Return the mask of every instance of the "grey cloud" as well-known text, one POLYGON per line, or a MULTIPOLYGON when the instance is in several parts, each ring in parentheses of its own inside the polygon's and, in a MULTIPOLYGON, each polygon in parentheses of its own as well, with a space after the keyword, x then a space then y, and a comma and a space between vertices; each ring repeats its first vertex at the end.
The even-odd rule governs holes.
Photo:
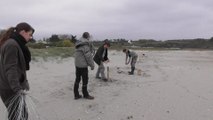
POLYGON ((91 32, 95 39, 116 38, 137 39, 141 38, 166 39, 191 38, 203 37, 208 38, 212 36, 213 26, 211 21, 213 20, 212 14, 213 10, 212 5, 213 2, 209 0, 195 0, 197 1, 189 0, 133 0, 89 0, 91 1, 83 0, 60 0, 62 1, 54 0, 36 0, 31 1, 27 0, 21 0, 17 1, 11 0, 3 0, 1 4, 0 10, 5 12, 0 12, 1 20, 0 28, 3 28, 16 25, 17 22, 26 21, 33 25, 36 30, 35 37, 40 38, 49 36, 53 34, 61 33, 81 35, 82 32, 87 31, 91 32), (7 10, 9 5, 12 10, 7 10))

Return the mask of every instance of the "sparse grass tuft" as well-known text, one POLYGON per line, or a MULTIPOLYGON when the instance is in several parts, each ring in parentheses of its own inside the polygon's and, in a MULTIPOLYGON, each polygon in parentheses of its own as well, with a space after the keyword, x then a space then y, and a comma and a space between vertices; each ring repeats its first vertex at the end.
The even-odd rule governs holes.
POLYGON ((32 60, 35 60, 36 62, 36 58, 44 58, 42 59, 47 60, 49 58, 63 58, 61 59, 65 58, 72 57, 74 53, 74 48, 72 47, 48 47, 50 48, 38 49, 34 49, 30 48, 30 49, 32 56, 32 60))

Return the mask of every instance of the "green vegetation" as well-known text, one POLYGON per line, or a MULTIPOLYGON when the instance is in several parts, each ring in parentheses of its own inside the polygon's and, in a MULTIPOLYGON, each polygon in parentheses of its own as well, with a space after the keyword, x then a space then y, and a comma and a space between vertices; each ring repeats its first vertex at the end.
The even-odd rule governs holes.
POLYGON ((59 47, 71 47, 75 45, 69 40, 63 40, 58 42, 57 42, 56 46, 59 47))
MULTIPOLYGON (((111 41, 111 45, 110 49, 112 50, 116 50, 120 51, 124 48, 134 49, 147 50, 175 50, 188 49, 193 50, 191 49, 208 50, 213 50, 213 38, 209 39, 202 39, 174 40, 161 41, 149 40, 142 39, 140 40, 128 42, 128 41, 124 39, 116 40, 109 40, 111 41)), ((27 45, 31 48, 32 58, 34 60, 39 57, 40 58, 44 58, 42 59, 47 60, 47 58, 62 58, 72 57, 74 53, 74 44, 71 40, 67 39, 63 40, 60 40, 56 42, 38 42, 36 43, 32 42, 27 45)), ((96 48, 96 49, 103 44, 103 41, 93 41, 93 43, 96 48)))
MULTIPOLYGON (((209 39, 198 38, 196 39, 191 39, 171 40, 159 41, 151 39, 128 40, 124 39, 111 39, 109 40, 111 45, 110 48, 112 50, 121 50, 124 48, 136 49, 145 50, 173 50, 188 49, 193 50, 191 49, 207 50, 205 49, 212 50, 213 50, 213 37, 209 39)), ((36 58, 42 58, 46 60, 48 58, 54 58, 52 57, 63 58, 72 57, 74 53, 74 43, 77 41, 76 36, 63 34, 65 35, 58 35, 54 34, 49 38, 45 38, 42 40, 32 40, 27 44, 29 47, 32 54, 32 59, 36 61, 36 58)), ((96 40, 98 41, 93 41, 94 46, 97 48, 102 45, 103 45, 103 40, 96 40)), ((0 30, 0 37, 6 31, 4 30, 0 30)))
POLYGON ((50 47, 48 48, 40 49, 36 49, 30 48, 31 53, 32 55, 32 59, 35 60, 37 59, 35 58, 44 58, 42 59, 47 60, 49 58, 63 58, 61 59, 65 58, 72 57, 74 53, 74 48, 72 47, 50 47))
MULTIPOLYGON (((196 39, 192 39, 176 40, 172 40, 160 41, 152 40, 142 39, 134 41, 128 42, 128 40, 122 39, 114 40, 110 40, 111 42, 111 48, 114 49, 119 49, 117 50, 124 48, 141 49, 148 49, 153 50, 166 49, 166 50, 170 49, 174 50, 175 49, 204 49, 213 50, 213 38, 209 39, 203 39, 200 38, 196 39)), ((95 41, 94 44, 95 46, 99 46, 101 43, 101 41, 95 41)), ((102 43, 103 45, 103 42, 102 43)))

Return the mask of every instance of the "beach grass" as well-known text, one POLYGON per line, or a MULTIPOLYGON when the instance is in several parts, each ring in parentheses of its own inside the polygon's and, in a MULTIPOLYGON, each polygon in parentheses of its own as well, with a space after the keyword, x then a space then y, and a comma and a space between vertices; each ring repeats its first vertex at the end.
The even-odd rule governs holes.
POLYGON ((32 60, 36 60, 38 58, 44 58, 42 59, 47 60, 49 58, 63 58, 61 59, 65 58, 72 57, 74 53, 74 48, 72 47, 48 47, 50 48, 36 49, 30 48, 32 59, 32 60))

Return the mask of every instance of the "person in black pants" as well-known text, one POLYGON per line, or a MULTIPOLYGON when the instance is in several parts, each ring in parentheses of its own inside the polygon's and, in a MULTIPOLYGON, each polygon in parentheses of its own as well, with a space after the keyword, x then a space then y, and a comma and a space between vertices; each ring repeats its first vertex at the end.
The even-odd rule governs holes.
POLYGON ((92 44, 89 40, 90 36, 88 32, 84 32, 81 39, 76 42, 75 49, 75 61, 76 73, 76 77, 74 85, 74 95, 75 99, 83 98, 82 97, 82 95, 80 95, 78 90, 79 88, 79 84, 82 77, 83 86, 82 84, 82 89, 83 97, 87 99, 94 99, 94 97, 90 95, 89 94, 87 89, 88 79, 89 81, 88 72, 88 66, 90 66, 92 71, 93 70, 94 70, 93 52, 94 49, 92 44))

